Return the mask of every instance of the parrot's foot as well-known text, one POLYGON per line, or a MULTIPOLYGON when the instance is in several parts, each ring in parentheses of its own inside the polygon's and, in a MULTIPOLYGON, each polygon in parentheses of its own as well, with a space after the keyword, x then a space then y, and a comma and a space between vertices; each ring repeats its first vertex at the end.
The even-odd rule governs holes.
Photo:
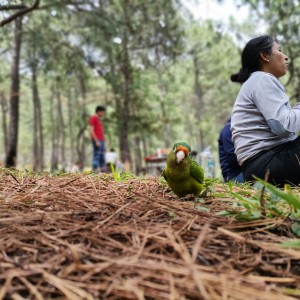
POLYGON ((169 187, 165 187, 167 188, 164 188, 164 193, 166 194, 167 193, 171 193, 172 191, 169 187))
POLYGON ((189 194, 183 197, 178 198, 182 201, 195 201, 196 199, 195 195, 193 194, 189 194))

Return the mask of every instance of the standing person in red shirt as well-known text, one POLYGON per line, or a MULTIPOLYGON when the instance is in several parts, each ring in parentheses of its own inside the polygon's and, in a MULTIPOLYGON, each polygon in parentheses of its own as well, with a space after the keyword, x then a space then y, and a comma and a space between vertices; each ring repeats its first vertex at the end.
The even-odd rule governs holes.
POLYGON ((101 119, 104 115, 106 110, 105 107, 101 106, 97 106, 95 112, 95 114, 91 116, 89 120, 90 130, 90 134, 93 146, 93 154, 92 167, 94 172, 98 172, 102 171, 102 170, 105 165, 105 142, 103 125, 102 124, 101 119))

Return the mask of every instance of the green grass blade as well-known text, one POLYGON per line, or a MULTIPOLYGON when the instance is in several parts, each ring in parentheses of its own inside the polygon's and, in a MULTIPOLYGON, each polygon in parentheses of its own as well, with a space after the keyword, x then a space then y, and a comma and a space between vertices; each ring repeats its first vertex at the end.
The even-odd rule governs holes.
POLYGON ((281 243, 280 246, 284 248, 295 248, 300 249, 300 239, 295 239, 291 240, 281 243))
POLYGON ((254 208, 256 209, 260 209, 260 205, 258 201, 252 200, 244 197, 236 193, 231 193, 232 197, 233 196, 240 201, 243 206, 248 209, 252 209, 254 208))
POLYGON ((254 176, 255 179, 262 184, 270 191, 279 197, 287 202, 293 207, 300 210, 300 200, 294 195, 285 193, 285 192, 269 183, 261 179, 254 176))

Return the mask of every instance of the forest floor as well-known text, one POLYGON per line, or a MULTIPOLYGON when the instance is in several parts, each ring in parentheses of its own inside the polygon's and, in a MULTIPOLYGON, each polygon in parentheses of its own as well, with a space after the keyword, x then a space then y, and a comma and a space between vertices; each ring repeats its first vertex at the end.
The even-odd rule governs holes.
POLYGON ((219 213, 232 207, 232 201, 226 194, 224 183, 215 183, 212 192, 199 201, 178 199, 159 178, 151 177, 137 178, 129 177, 125 180, 115 180, 111 175, 69 174, 54 176, 47 174, 34 174, 0 169, 0 299, 199 299, 277 300, 300 299, 300 250, 282 247, 280 243, 295 238, 291 231, 291 220, 282 218, 238 221, 232 217, 222 217, 219 213))

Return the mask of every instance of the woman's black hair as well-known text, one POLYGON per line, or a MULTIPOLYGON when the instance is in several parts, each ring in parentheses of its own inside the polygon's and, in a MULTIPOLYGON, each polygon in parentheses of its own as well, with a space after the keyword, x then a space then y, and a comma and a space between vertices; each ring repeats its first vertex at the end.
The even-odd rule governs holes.
POLYGON ((272 49, 273 45, 276 40, 268 35, 264 35, 253 39, 248 42, 243 50, 241 57, 242 68, 240 69, 239 73, 231 75, 231 81, 240 83, 244 83, 250 76, 254 71, 259 71, 261 66, 260 63, 260 53, 263 52, 269 55, 273 54, 272 53, 272 49))

